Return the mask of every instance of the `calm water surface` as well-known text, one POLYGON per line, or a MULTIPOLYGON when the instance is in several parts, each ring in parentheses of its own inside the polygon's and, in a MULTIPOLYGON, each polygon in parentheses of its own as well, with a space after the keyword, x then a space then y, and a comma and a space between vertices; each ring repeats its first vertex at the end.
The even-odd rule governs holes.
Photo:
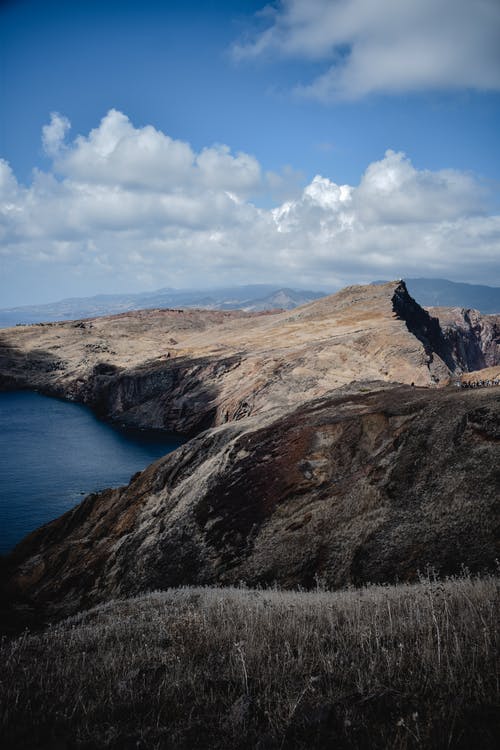
POLYGON ((144 468, 157 458, 175 449, 183 440, 162 433, 118 430, 98 420, 87 407, 27 392, 0 393, 0 553, 6 553, 26 534, 71 508, 90 492, 127 483, 133 473, 144 468))

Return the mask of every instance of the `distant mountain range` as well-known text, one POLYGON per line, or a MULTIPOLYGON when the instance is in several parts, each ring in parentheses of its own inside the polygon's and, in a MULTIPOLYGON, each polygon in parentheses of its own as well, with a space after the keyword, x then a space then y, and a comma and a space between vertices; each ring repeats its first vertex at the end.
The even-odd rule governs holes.
MULTIPOLYGON (((178 290, 170 288, 163 288, 152 292, 125 294, 99 295, 86 298, 73 298, 47 304, 0 309, 0 328, 22 324, 70 320, 121 313, 139 309, 172 308, 201 308, 217 310, 241 309, 253 312, 279 308, 289 310, 324 296, 326 292, 280 288, 266 283, 235 287, 226 287, 209 290, 178 290)), ((414 298, 423 306, 436 306, 474 308, 485 314, 500 312, 500 288, 487 286, 452 282, 445 279, 417 279, 406 279, 407 287, 414 298)), ((375 284, 384 283, 376 280, 375 284)))
POLYGON ((53 303, 4 309, 0 309, 0 327, 6 327, 22 324, 70 320, 121 313, 141 309, 172 308, 201 308, 217 310, 241 309, 254 312, 280 308, 289 310, 324 296, 324 292, 283 288, 265 284, 252 285, 205 290, 180 290, 165 288, 151 292, 132 294, 99 295, 87 298, 72 298, 53 303))

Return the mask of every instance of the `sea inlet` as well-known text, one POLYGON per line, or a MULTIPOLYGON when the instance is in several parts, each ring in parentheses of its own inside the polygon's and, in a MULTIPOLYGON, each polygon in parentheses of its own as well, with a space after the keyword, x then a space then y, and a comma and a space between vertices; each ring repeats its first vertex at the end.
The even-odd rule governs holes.
POLYGON ((181 438, 161 432, 118 429, 100 420, 85 406, 55 399, 31 392, 0 392, 0 554, 6 554, 28 533, 72 508, 88 493, 128 483, 131 476, 158 458, 174 450, 183 442, 181 438))

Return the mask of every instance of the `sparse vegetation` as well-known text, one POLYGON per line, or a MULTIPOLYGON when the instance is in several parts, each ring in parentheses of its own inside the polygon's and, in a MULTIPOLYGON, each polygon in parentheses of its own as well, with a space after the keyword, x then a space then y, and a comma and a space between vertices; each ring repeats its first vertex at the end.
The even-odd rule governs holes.
POLYGON ((441 581, 428 578, 415 585, 381 586, 338 592, 297 592, 269 590, 181 588, 105 604, 34 635, 26 634, 1 646, 2 731, 4 748, 312 748, 494 748, 499 738, 498 624, 500 580, 492 576, 479 579, 468 577, 441 581))

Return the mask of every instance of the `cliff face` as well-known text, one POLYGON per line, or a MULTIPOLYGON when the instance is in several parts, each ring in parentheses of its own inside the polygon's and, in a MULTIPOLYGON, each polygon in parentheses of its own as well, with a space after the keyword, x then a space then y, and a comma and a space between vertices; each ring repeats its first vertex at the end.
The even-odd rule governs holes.
POLYGON ((439 308, 429 308, 430 314, 438 318, 445 339, 452 353, 454 361, 465 371, 472 371, 500 364, 500 315, 483 315, 476 310, 460 308, 439 308))
MULTIPOLYGON (((0 388, 33 388, 89 404, 102 416, 135 426, 163 427, 194 435, 188 443, 135 477, 128 486, 88 496, 78 507, 24 539, 7 561, 5 580, 9 597, 47 616, 60 616, 110 597, 189 583, 252 583, 312 586, 319 577, 331 586, 413 578, 430 563, 446 573, 458 572, 463 563, 476 571, 492 565, 499 554, 498 487, 500 483, 500 389, 469 390, 430 388, 480 361, 471 354, 473 343, 458 347, 459 330, 453 319, 445 326, 410 298, 403 283, 395 282, 381 286, 353 287, 290 312, 255 314, 188 311, 147 311, 100 319, 0 331, 0 388)), ((499 357, 496 324, 479 320, 481 337, 474 339, 483 359, 499 357)))
POLYGON ((238 583, 314 586, 318 579, 333 587, 366 582, 413 579, 430 564, 443 573, 458 573, 463 563, 475 572, 493 566, 499 554, 500 418, 500 393, 495 389, 467 392, 365 384, 352 390, 307 403, 287 414, 259 415, 205 432, 137 475, 129 486, 89 496, 78 507, 27 537, 11 556, 10 592, 51 616, 69 613, 106 599, 181 584, 238 583))
POLYGON ((401 281, 379 286, 352 287, 292 311, 272 314, 225 313, 205 311, 145 311, 92 320, 7 329, 0 332, 0 388, 32 388, 89 404, 102 416, 135 426, 164 428, 189 434, 276 407, 288 409, 358 379, 430 385, 445 381, 461 364, 451 343, 443 335, 438 323, 412 299, 401 281))

